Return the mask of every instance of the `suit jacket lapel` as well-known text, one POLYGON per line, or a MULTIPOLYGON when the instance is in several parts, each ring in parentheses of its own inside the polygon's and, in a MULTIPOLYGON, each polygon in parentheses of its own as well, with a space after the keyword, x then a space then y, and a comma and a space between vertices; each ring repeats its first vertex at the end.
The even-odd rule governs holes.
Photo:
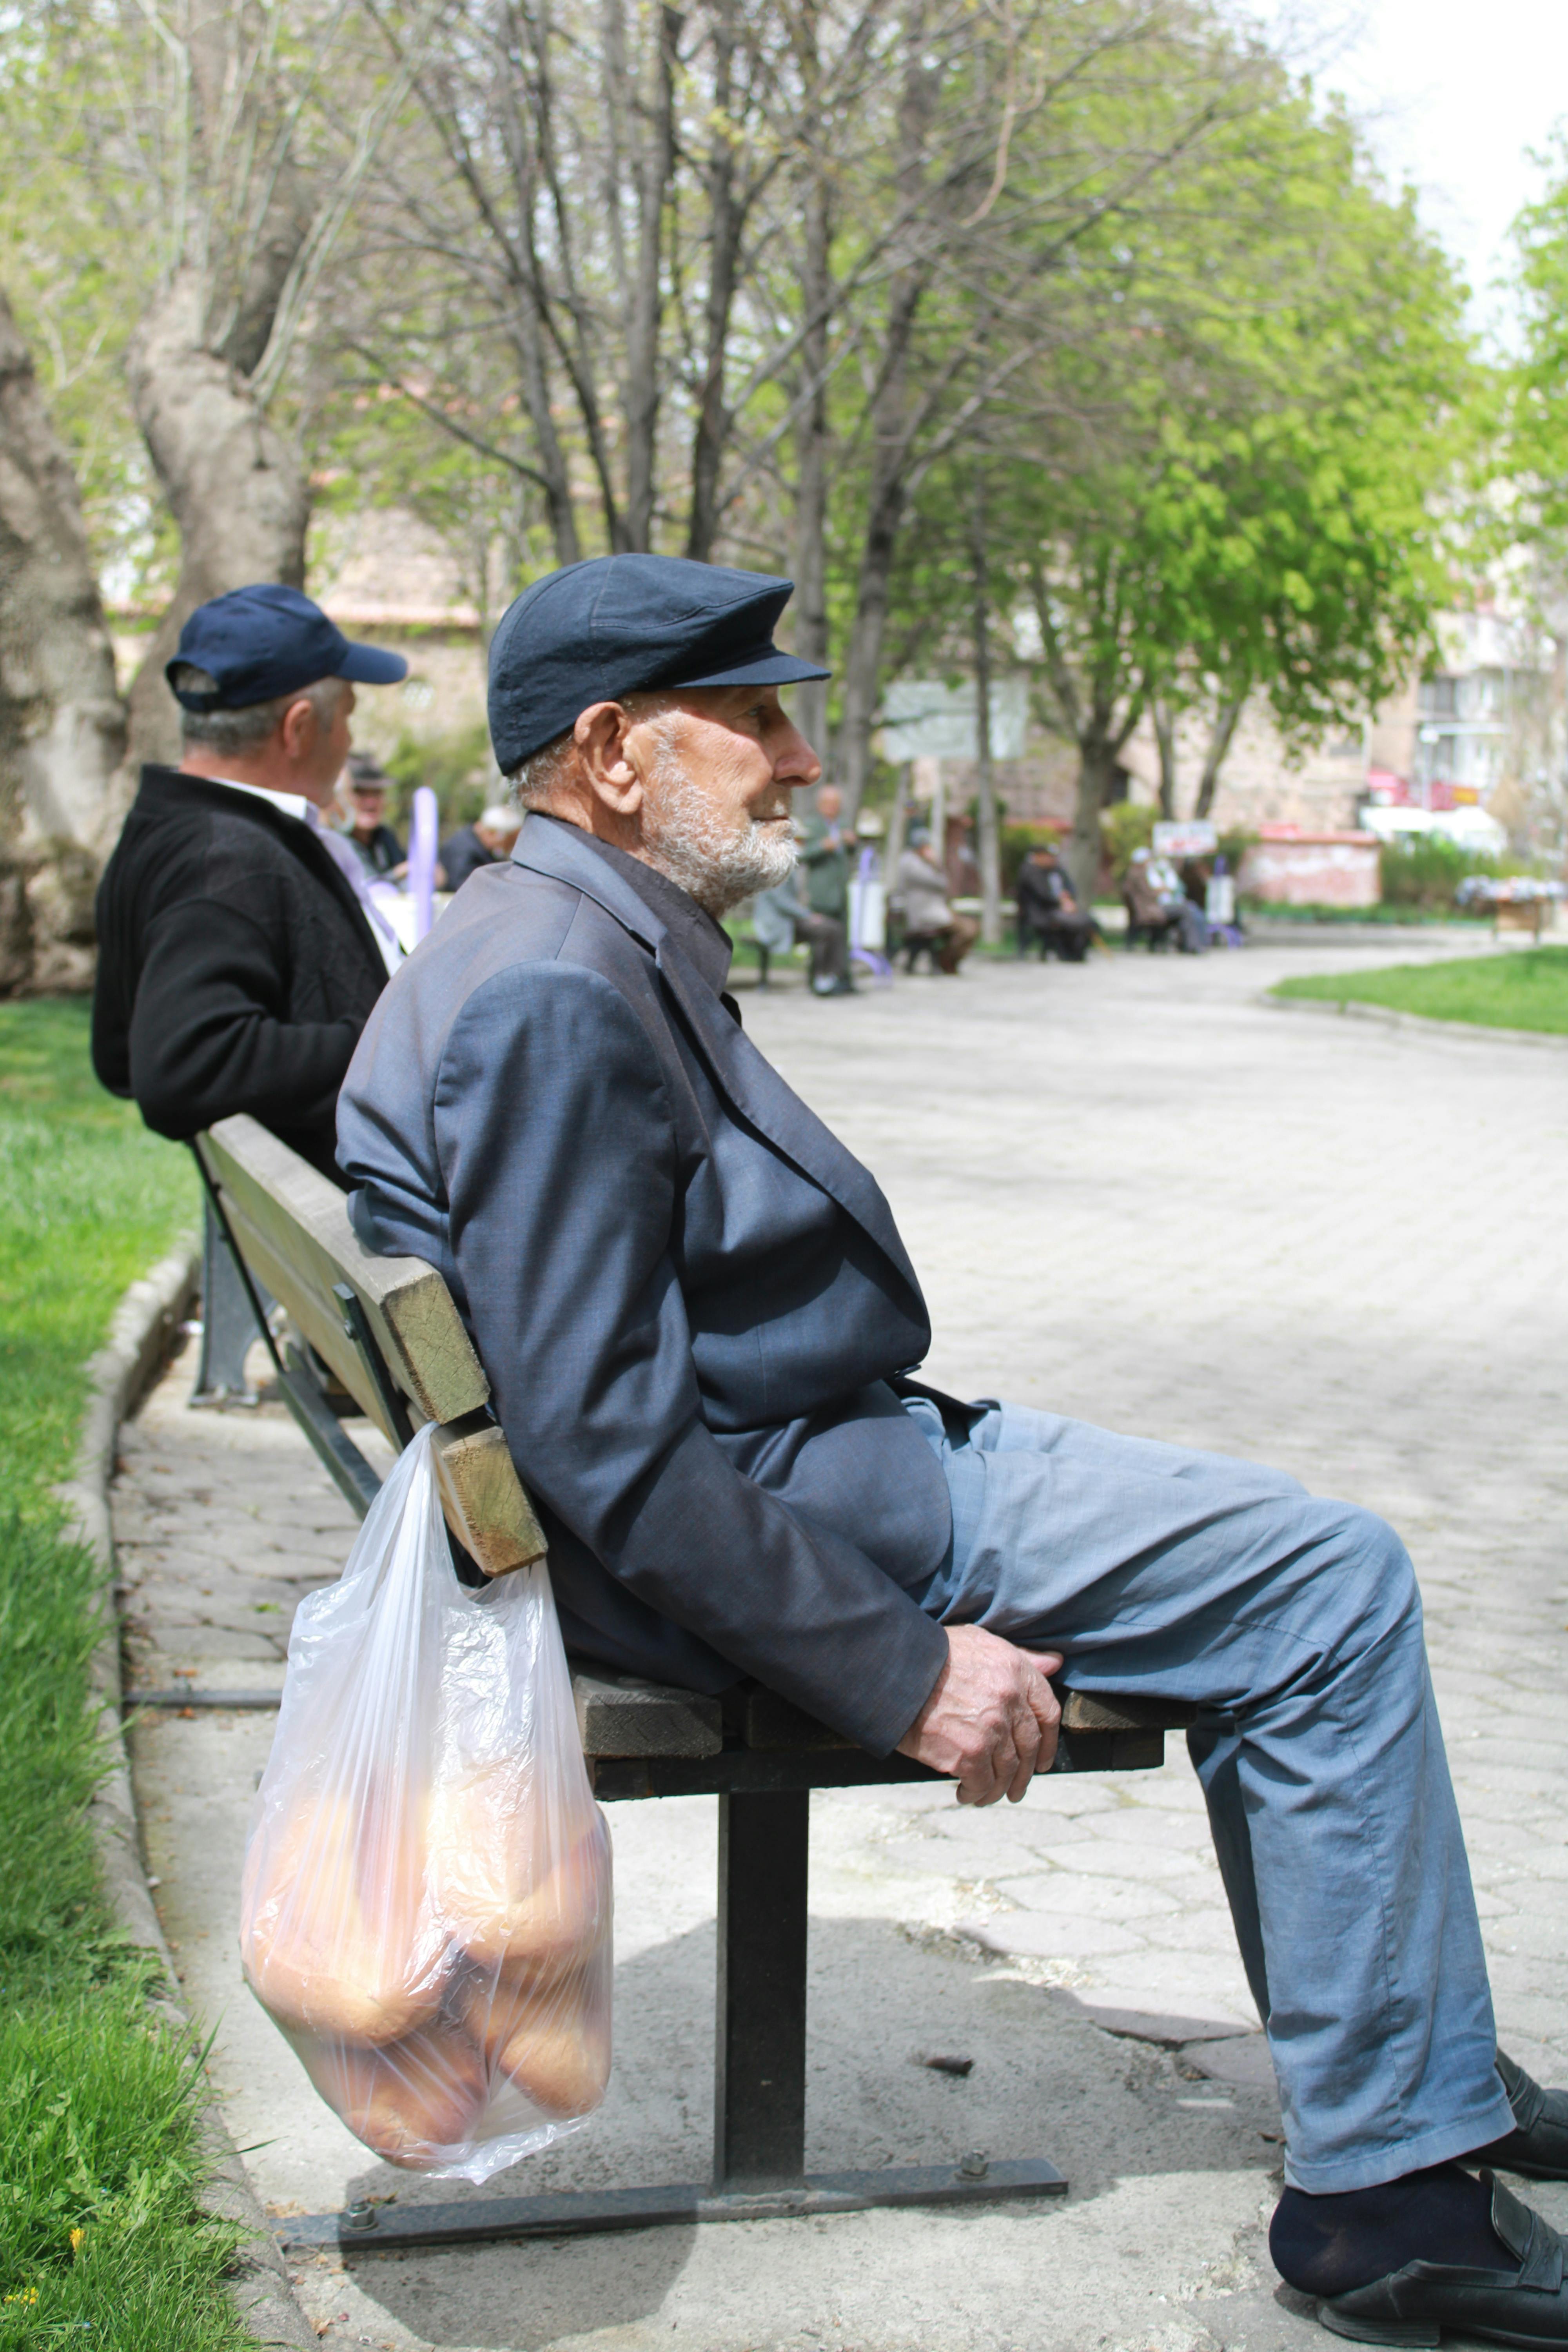
POLYGON ((919 1284, 887 1202, 872 1175, 804 1103, 706 989, 681 951, 667 937, 657 952, 659 968, 721 1090, 742 1115, 805 1173, 833 1197, 875 1242, 918 1297, 919 1284))
POLYGON ((719 1003, 653 910, 621 874, 562 824, 531 828, 526 821, 513 854, 514 862, 565 881, 584 892, 647 946, 716 1083, 735 1108, 863 1228, 919 1298, 919 1283, 884 1197, 872 1176, 791 1089, 719 1003))

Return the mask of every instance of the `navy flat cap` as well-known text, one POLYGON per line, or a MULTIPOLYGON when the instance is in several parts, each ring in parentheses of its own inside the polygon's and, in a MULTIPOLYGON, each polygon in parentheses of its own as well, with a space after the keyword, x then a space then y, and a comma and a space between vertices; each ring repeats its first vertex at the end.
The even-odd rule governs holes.
POLYGON ((185 621, 175 655, 165 669, 171 689, 184 707, 195 712, 243 708, 280 698, 329 676, 365 684, 391 684, 407 675, 404 656, 348 640, 316 604, 294 589, 267 583, 241 588, 200 605, 185 621), (175 687, 174 672, 181 663, 205 671, 216 682, 216 691, 175 687))
POLYGON ((795 587, 788 579, 651 554, 619 554, 568 565, 534 583, 509 607, 495 632, 489 656, 489 720, 497 763, 503 774, 572 729, 579 714, 590 706, 640 691, 748 683, 777 685, 827 677, 827 669, 776 649, 772 632, 795 587))

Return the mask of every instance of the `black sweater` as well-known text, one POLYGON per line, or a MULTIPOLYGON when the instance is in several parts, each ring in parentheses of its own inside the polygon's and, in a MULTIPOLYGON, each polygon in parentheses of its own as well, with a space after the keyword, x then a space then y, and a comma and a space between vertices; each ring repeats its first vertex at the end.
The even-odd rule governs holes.
POLYGON ((383 958, 351 885, 310 828, 250 794, 163 766, 149 766, 98 892, 99 964, 93 1011, 92 1057, 100 1080, 114 1093, 134 1097, 149 1128, 184 1140, 224 1117, 247 1111, 335 1180, 336 1097, 363 1027, 387 976, 383 958))

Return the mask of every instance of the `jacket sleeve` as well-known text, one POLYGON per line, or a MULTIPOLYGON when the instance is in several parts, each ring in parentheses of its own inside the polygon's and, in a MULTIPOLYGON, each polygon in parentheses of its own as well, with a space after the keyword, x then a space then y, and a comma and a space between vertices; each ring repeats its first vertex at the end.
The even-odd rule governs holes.
POLYGON ((268 1125, 297 1128, 329 1119, 358 1038, 353 1020, 302 1024, 283 1019, 284 982, 276 948, 258 923, 230 903, 201 897, 182 898, 164 909, 150 930, 130 1029, 130 1085, 149 1127, 174 1139, 186 1140, 216 1119, 244 1110, 268 1125))
POLYGON ((612 983, 582 967, 542 961, 511 966, 470 997, 447 1038, 436 1087, 435 1129, 457 1271, 513 1455, 526 1482, 634 1595, 708 1643, 723 1657, 878 1754, 894 1748, 927 1697, 946 1656, 945 1634, 892 1580, 847 1539, 804 1523, 728 1461, 703 1423, 675 1250, 682 1201, 677 1142, 658 1057, 636 1016, 612 983))

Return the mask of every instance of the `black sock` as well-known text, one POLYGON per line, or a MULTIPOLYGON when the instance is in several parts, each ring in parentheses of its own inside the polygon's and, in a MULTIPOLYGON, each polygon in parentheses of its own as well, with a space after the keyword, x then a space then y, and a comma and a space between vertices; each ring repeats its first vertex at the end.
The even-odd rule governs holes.
POLYGON ((1519 2265, 1490 2227, 1490 2194, 1486 2185, 1453 2164, 1442 2164, 1362 2190, 1314 2196, 1287 2186, 1270 2224, 1270 2254, 1284 2281, 1301 2293, 1330 2297, 1349 2292, 1416 2261, 1512 2271, 1519 2265))

